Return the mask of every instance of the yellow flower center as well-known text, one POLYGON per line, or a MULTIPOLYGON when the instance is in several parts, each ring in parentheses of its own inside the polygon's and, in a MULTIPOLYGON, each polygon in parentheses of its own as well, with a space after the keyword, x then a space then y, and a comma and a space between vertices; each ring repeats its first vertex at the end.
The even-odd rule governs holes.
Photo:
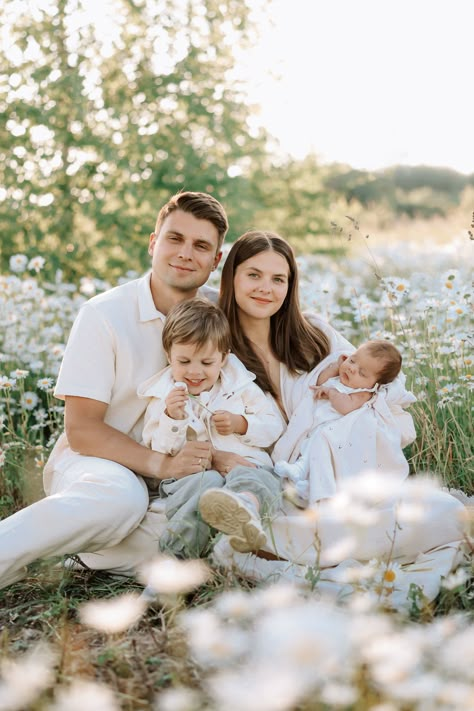
POLYGON ((396 579, 396 575, 394 571, 390 569, 385 571, 383 578, 385 582, 392 582, 396 579))

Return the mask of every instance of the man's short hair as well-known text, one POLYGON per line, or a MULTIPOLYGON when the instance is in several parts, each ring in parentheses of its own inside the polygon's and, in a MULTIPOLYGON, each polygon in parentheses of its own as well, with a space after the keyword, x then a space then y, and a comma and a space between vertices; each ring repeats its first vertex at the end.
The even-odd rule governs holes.
POLYGON ((216 227, 218 234, 218 249, 220 249, 229 226, 225 210, 219 201, 209 194, 201 192, 196 192, 186 191, 175 194, 161 209, 158 214, 155 227, 155 233, 158 233, 165 219, 173 212, 177 210, 192 214, 195 218, 209 221, 216 227))
POLYGON ((402 363, 402 357, 399 351, 391 342, 384 340, 372 340, 365 343, 371 356, 381 360, 381 369, 380 369, 377 382, 381 385, 390 383, 397 377, 401 369, 402 363))
POLYGON ((166 353, 170 353, 171 347, 174 343, 195 344, 197 348, 203 347, 211 341, 221 353, 229 353, 231 346, 231 337, 229 323, 223 311, 215 304, 200 296, 180 302, 171 309, 166 318, 162 335, 163 346, 166 353))

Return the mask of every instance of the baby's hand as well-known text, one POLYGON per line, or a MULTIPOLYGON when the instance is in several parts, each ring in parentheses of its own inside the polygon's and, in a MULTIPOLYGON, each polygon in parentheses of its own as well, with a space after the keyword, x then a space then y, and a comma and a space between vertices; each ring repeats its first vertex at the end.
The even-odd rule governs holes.
POLYGON ((221 410, 214 413, 211 419, 216 428, 217 432, 222 435, 228 435, 236 433, 239 434, 244 434, 246 431, 246 421, 244 417, 240 415, 236 415, 227 411, 221 410))
POLYGON ((310 386, 313 391, 313 397, 315 400, 324 399, 329 399, 329 392, 332 389, 322 385, 320 386, 310 386))
POLYGON ((185 410, 185 406, 188 399, 188 393, 186 383, 177 382, 173 388, 168 394, 165 400, 166 409, 165 411, 168 416, 172 419, 180 420, 185 419, 186 415, 185 410))

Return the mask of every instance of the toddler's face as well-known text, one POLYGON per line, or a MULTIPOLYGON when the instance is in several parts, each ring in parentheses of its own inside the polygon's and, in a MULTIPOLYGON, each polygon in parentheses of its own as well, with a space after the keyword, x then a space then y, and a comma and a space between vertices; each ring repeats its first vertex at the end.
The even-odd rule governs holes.
POLYGON ((210 390, 217 381, 226 356, 219 351, 214 344, 209 343, 202 347, 198 347, 193 343, 176 343, 171 346, 169 361, 173 378, 177 382, 185 382, 191 395, 198 395, 202 392, 210 390))
POLYGON ((339 376, 342 383, 352 388, 373 388, 377 382, 381 368, 381 364, 380 359, 371 356, 366 346, 361 346, 351 355, 346 358, 341 364, 339 370, 339 376))

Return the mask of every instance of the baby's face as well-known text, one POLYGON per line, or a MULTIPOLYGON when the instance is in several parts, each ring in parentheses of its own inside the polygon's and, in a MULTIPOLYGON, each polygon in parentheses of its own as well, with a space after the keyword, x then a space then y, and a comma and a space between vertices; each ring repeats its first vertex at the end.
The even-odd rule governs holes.
POLYGON ((351 355, 346 358, 341 364, 339 370, 339 376, 342 383, 352 388, 372 388, 377 383, 381 368, 381 364, 380 359, 373 357, 366 346, 361 346, 351 355))
POLYGON ((198 347, 192 343, 174 343, 168 355, 172 375, 175 382, 185 382, 191 395, 198 395, 202 392, 210 390, 218 379, 226 356, 220 352, 214 344, 209 343, 202 347, 198 347))

